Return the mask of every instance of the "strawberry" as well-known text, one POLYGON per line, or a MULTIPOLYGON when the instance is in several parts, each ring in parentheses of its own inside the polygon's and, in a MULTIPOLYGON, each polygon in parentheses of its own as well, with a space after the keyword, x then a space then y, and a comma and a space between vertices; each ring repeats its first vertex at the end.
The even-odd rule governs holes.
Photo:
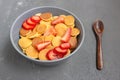
POLYGON ((37 24, 30 19, 32 18, 28 18, 26 21, 26 23, 32 26, 35 26, 37 24))
POLYGON ((39 51, 45 48, 50 44, 52 43, 49 41, 44 41, 46 42, 41 42, 35 45, 38 51, 39 51))
POLYGON ((63 49, 59 46, 54 48, 54 52, 59 55, 63 55, 64 56, 67 52, 68 49, 63 49))
POLYGON ((66 42, 68 43, 63 43, 59 46, 63 49, 69 49, 71 47, 70 43, 66 42))
POLYGON ((44 36, 47 36, 51 34, 55 36, 57 33, 56 29, 52 26, 47 30, 46 31, 44 34, 44 36))
POLYGON ((36 23, 39 23, 41 19, 40 18, 39 16, 32 16, 31 18, 31 22, 32 21, 36 23))
POLYGON ((56 31, 55 27, 51 26, 51 29, 52 35, 55 35, 53 36, 57 35, 57 31, 56 31))
POLYGON ((63 36, 61 40, 63 42, 68 42, 70 40, 71 34, 72 29, 70 28, 69 27, 63 36))
POLYGON ((51 24, 54 25, 58 24, 59 23, 63 23, 64 22, 64 18, 60 16, 59 17, 52 21, 51 24))
POLYGON ((48 52, 46 56, 48 60, 53 60, 57 59, 62 58, 62 56, 57 54, 52 50, 48 51, 48 52))
POLYGON ((34 28, 35 26, 27 24, 26 22, 27 21, 23 22, 22 27, 27 30, 30 30, 34 28))

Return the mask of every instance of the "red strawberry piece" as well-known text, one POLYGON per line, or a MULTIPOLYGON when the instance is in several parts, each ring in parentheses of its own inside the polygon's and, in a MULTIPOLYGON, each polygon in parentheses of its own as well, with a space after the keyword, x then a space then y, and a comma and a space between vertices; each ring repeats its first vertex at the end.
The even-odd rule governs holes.
POLYGON ((54 52, 59 55, 63 55, 64 56, 67 52, 68 49, 63 49, 59 46, 54 48, 54 52))
POLYGON ((35 26, 30 25, 25 22, 27 21, 23 22, 22 27, 27 30, 30 30, 34 28, 35 26))
POLYGON ((72 32, 71 28, 68 28, 64 35, 63 36, 61 40, 63 42, 68 42, 70 40, 71 34, 71 30, 72 32))
POLYGON ((39 23, 41 19, 40 18, 39 16, 32 16, 31 18, 31 22, 32 21, 36 23, 39 23))
POLYGON ((38 51, 39 51, 45 48, 50 44, 52 43, 49 41, 44 41, 46 42, 41 42, 35 45, 38 51))
POLYGON ((51 34, 55 36, 57 33, 56 29, 52 26, 47 30, 46 31, 44 34, 44 36, 47 36, 51 34))
POLYGON ((53 25, 55 25, 59 23, 63 23, 64 22, 64 18, 60 16, 60 17, 57 18, 50 23, 53 25))
POLYGON ((57 35, 57 31, 56 31, 55 27, 51 26, 51 29, 52 35, 55 35, 53 36, 57 35))
POLYGON ((66 42, 68 43, 63 43, 59 46, 63 49, 69 49, 71 47, 70 43, 66 42))
POLYGON ((48 52, 46 56, 48 60, 53 60, 57 59, 62 58, 61 56, 57 54, 52 50, 48 51, 48 52))
POLYGON ((26 22, 28 24, 32 26, 35 26, 37 24, 30 19, 32 18, 28 18, 26 22))

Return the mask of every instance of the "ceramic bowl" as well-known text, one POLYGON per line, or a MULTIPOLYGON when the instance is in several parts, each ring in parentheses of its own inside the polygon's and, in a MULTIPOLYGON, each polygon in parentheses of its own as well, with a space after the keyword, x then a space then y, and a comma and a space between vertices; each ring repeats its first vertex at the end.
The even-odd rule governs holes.
MULTIPOLYGON (((81 22, 80 18, 79 18, 76 16, 71 12, 67 10, 61 8, 50 6, 46 6, 42 7, 39 7, 33 8, 29 10, 26 11, 19 16, 18 17, 14 22, 10 30, 10 39, 12 44, 15 49, 16 50, 17 50, 19 54, 20 54, 24 57, 34 62, 44 65, 52 65, 61 63, 65 61, 69 58, 73 56, 73 55, 77 53, 80 54, 78 51, 80 48, 84 40, 85 35, 83 23, 81 22), (69 55, 60 59, 54 60, 49 60, 45 61, 41 60, 33 59, 25 55, 21 49, 18 44, 18 41, 20 37, 19 36, 19 31, 24 20, 25 20, 29 17, 37 13, 42 13, 44 12, 50 12, 54 15, 59 15, 63 14, 66 15, 71 15, 75 17, 75 23, 76 27, 80 29, 81 33, 78 37, 78 45, 76 49, 69 55)), ((78 14, 80 14, 79 12, 78 14)))

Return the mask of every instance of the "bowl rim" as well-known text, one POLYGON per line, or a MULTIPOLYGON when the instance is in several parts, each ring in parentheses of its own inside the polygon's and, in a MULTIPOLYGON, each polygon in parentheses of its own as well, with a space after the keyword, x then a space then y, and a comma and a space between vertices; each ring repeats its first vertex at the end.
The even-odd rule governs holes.
POLYGON ((36 62, 49 63, 58 62, 66 59, 70 57, 78 51, 82 45, 84 41, 85 37, 85 30, 82 22, 81 19, 80 19, 74 14, 72 12, 62 8, 54 6, 42 6, 40 7, 35 7, 27 10, 18 16, 13 23, 10 29, 10 39, 13 46, 17 51, 18 52, 23 56, 28 59, 36 62), (16 24, 17 20, 25 14, 30 12, 31 11, 35 9, 41 9, 42 8, 52 8, 62 10, 71 14, 72 15, 80 22, 83 34, 81 41, 77 48, 72 52, 73 53, 65 57, 59 59, 53 60, 40 60, 34 59, 29 57, 24 54, 22 53, 24 52, 22 52, 18 49, 14 43, 12 36, 12 32, 15 24, 16 24))

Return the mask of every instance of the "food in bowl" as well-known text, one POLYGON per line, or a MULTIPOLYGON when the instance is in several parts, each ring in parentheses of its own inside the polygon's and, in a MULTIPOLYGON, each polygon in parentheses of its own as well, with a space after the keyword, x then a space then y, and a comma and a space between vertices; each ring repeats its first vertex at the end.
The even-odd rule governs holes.
POLYGON ((75 20, 73 16, 71 15, 65 15, 63 14, 55 16, 50 12, 45 12, 43 13, 38 13, 28 18, 23 22, 19 32, 20 34, 20 38, 18 42, 19 45, 21 49, 22 49, 26 56, 40 60, 54 60, 62 58, 69 55, 77 46, 77 36, 80 35, 80 29, 77 28, 75 24, 75 20))

